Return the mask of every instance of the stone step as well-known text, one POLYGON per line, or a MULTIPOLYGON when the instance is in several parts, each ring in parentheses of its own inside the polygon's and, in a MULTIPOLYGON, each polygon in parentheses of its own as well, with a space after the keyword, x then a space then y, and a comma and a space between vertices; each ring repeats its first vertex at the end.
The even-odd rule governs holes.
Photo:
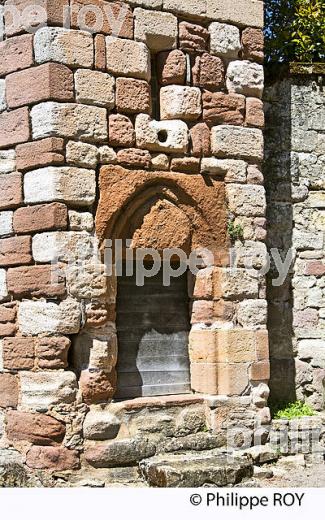
POLYGON ((170 488, 187 487, 224 487, 233 486, 239 483, 245 478, 251 478, 253 475, 253 465, 250 458, 243 457, 239 460, 233 459, 231 456, 211 451, 206 453, 194 454, 189 452, 181 454, 159 455, 146 460, 140 463, 140 469, 143 476, 148 483, 150 487, 170 488))

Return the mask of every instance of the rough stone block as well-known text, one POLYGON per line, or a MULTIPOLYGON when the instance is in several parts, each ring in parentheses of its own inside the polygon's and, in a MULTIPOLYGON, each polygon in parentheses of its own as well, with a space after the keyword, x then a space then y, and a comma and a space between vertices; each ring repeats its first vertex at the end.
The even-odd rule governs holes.
POLYGON ((29 115, 29 111, 27 107, 23 107, 9 112, 2 112, 0 115, 0 148, 8 147, 22 143, 29 140, 30 136, 29 115))
POLYGON ((3 341, 3 365, 6 370, 30 370, 34 368, 34 341, 30 338, 24 338, 17 337, 13 338, 5 338, 3 341))
POLYGON ((191 152, 193 156, 198 157, 203 157, 211 155, 211 149, 210 130, 208 126, 204 123, 198 123, 191 128, 190 131, 192 149, 191 152))
POLYGON ((256 98, 246 98, 246 125, 259 128, 264 128, 264 123, 265 123, 263 103, 262 101, 256 98))
POLYGON ((11 237, 13 238, 0 239, 0 266, 14 266, 24 264, 28 264, 32 261, 31 250, 31 237, 11 237))
POLYGON ((0 80, 0 113, 6 110, 7 106, 6 97, 6 84, 5 80, 0 80))
POLYGON ((11 235, 12 233, 13 235, 13 212, 11 211, 3 211, 5 212, 0 212, 0 238, 6 237, 11 235))
POLYGON ((243 55, 244 59, 249 60, 256 61, 263 64, 264 56, 264 37, 262 29, 256 29, 251 27, 247 27, 242 33, 242 39, 243 55))
POLYGON ((18 404, 18 399, 19 391, 17 377, 11 374, 7 373, 0 373, 0 407, 6 408, 9 407, 16 408, 18 404))
POLYGON ((177 14, 187 16, 191 18, 198 18, 205 17, 206 13, 208 0, 187 0, 185 3, 184 0, 163 0, 163 8, 171 11, 177 14))
POLYGON ((48 25, 63 25, 64 19, 64 10, 68 5, 68 0, 6 0, 6 5, 9 9, 5 13, 4 19, 5 21, 5 30, 7 37, 26 31, 26 25, 29 26, 31 18, 33 21, 33 27, 48 25), (15 12, 17 15, 14 20, 11 13, 10 6, 14 6, 15 12), (29 14, 32 10, 33 16, 29 14))
POLYGON ((240 33, 239 28, 234 26, 218 22, 214 22, 209 25, 210 39, 210 52, 218 56, 228 59, 234 59, 238 58, 239 52, 241 50, 240 33))
POLYGON ((94 218, 92 213, 86 212, 78 212, 70 209, 69 214, 69 229, 73 231, 85 231, 89 232, 93 231, 94 225, 94 218))
POLYGON ((116 102, 117 110, 123 113, 151 113, 151 87, 146 81, 129 78, 118 78, 116 81, 116 102))
POLYGON ((119 147, 128 146, 133 146, 135 143, 136 136, 134 127, 132 121, 126 116, 118 114, 111 114, 109 117, 109 141, 111 146, 119 147))
POLYGON ((15 321, 16 317, 16 308, 14 304, 12 303, 6 303, 8 304, 0 305, 0 323, 13 322, 15 321))
POLYGON ((120 439, 113 442, 97 443, 91 446, 87 446, 85 453, 85 457, 88 463, 97 468, 105 467, 128 466, 136 465, 139 461, 154 455, 156 451, 156 444, 147 438, 137 438, 135 439, 120 439))
POLYGON ((218 368, 216 364, 209 363, 191 363, 190 372, 191 370, 191 388, 196 392, 211 395, 218 395, 218 368))
POLYGON ((161 85, 174 85, 178 84, 182 85, 185 83, 186 69, 186 58, 183 52, 179 50, 174 50, 170 52, 162 52, 157 55, 157 61, 158 79, 161 85))
POLYGON ((94 48, 92 35, 88 32, 84 31, 78 31, 57 27, 43 27, 37 31, 34 37, 34 50, 36 63, 43 63, 52 61, 62 63, 71 67, 92 67, 94 59, 94 48))
POLYGON ((198 158, 192 157, 183 157, 185 158, 178 157, 174 157, 176 158, 172 158, 170 166, 171 171, 176 172, 180 172, 197 174, 200 173, 200 161, 198 158))
POLYGON ((253 363, 250 368, 249 371, 249 377, 251 381, 268 381, 270 378, 270 365, 269 361, 260 361, 262 362, 253 363))
POLYGON ((107 402, 114 394, 116 387, 116 374, 114 370, 109 374, 101 370, 90 371, 88 370, 82 370, 80 380, 80 385, 83 401, 88 405, 107 402))
POLYGON ((34 260, 41 263, 48 262, 54 262, 56 259, 63 262, 84 261, 88 259, 95 260, 97 251, 97 242, 96 238, 85 232, 79 232, 69 231, 67 232, 59 232, 41 233, 34 236, 32 247, 34 260))
POLYGON ((108 36, 106 39, 107 70, 115 75, 128 76, 149 81, 151 77, 151 67, 150 54, 148 48, 144 43, 125 40, 108 36))
POLYGON ((78 452, 74 450, 70 450, 63 447, 39 446, 34 446, 27 452, 26 461, 27 466, 33 469, 59 471, 74 470, 78 469, 80 465, 78 452))
POLYGON ((201 101, 201 93, 200 89, 196 87, 176 86, 165 86, 160 91, 160 97, 161 119, 176 119, 195 120, 199 118, 202 112, 201 101))
POLYGON ((6 431, 9 440, 16 441, 25 441, 39 445, 54 445, 63 441, 65 434, 65 426, 60 422, 52 417, 42 414, 21 412, 19 411, 9 411, 6 416, 7 422, 6 431))
POLYGON ((205 28, 199 25, 193 24, 186 22, 181 22, 179 25, 179 46, 181 50, 189 52, 203 52, 208 50, 209 36, 209 31, 205 28))
POLYGON ((37 231, 41 231, 61 229, 67 229, 67 209, 64 204, 56 203, 39 205, 21 208, 15 211, 13 221, 13 226, 16 233, 28 233, 37 231))
POLYGON ((299 229, 293 229, 293 246, 298 250, 314 250, 323 249, 324 245, 324 233, 322 232, 307 231, 299 229))
POLYGON ((97 147, 93 145, 86 143, 72 141, 68 141, 66 148, 66 159, 68 163, 78 166, 86 168, 90 168, 95 169, 98 163, 99 153, 97 147))
POLYGON ((117 157, 116 153, 114 149, 108 146, 103 146, 99 148, 99 152, 100 162, 102 164, 115 164, 117 161, 117 157))
POLYGON ((105 107, 111 110, 115 105, 115 78, 109 74, 97 71, 82 69, 80 69, 75 72, 74 79, 75 77, 76 99, 79 103, 92 104, 105 107))
POLYGON ((204 158, 201 162, 201 174, 208 174, 213 176, 220 177, 227 183, 246 183, 247 166, 247 162, 241 160, 223 159, 208 158, 204 158))
POLYGON ((179 120, 169 121, 155 121, 145 114, 137 115, 135 128, 136 132, 136 141, 138 147, 147 149, 151 151, 160 151, 184 153, 187 151, 189 139, 189 135, 188 128, 185 122, 179 120))
POLYGON ((24 409, 29 409, 37 411, 45 411, 51 406, 61 404, 70 404, 75 401, 77 385, 75 373, 69 372, 62 372, 45 371, 41 372, 20 372, 21 404, 24 409))
POLYGON ((0 301, 6 300, 8 297, 7 278, 6 272, 4 269, 0 269, 0 301))
POLYGON ((206 13, 209 18, 226 22, 233 23, 240 26, 249 26, 263 28, 264 24, 264 6, 262 0, 236 0, 236 2, 229 0, 208 0, 206 13))
POLYGON ((226 76, 226 84, 229 92, 235 92, 239 94, 261 98, 263 94, 264 82, 264 75, 263 66, 258 64, 244 60, 242 61, 234 61, 229 64, 226 76))
POLYGON ((256 277, 248 271, 244 269, 234 268, 226 268, 222 269, 216 269, 214 272, 214 298, 223 298, 231 300, 241 300, 254 298, 258 298, 258 281, 256 277))
POLYGON ((59 137, 74 138, 83 141, 107 141, 108 136, 107 121, 107 114, 106 109, 79 104, 67 103, 45 102, 33 107, 31 113, 33 136, 34 139, 49 137, 59 137))
POLYGON ((54 265, 48 266, 43 265, 41 266, 33 266, 12 268, 8 270, 7 277, 8 290, 13 296, 18 298, 25 297, 46 297, 50 298, 61 297, 65 295, 65 286, 63 274, 58 267, 54 265))
POLYGON ((249 328, 256 328, 265 327, 267 322, 267 302, 264 300, 247 300, 238 304, 237 311, 237 319, 239 324, 244 327, 249 328))
POLYGON ((16 169, 16 154, 15 150, 2 150, 4 151, 0 151, 0 174, 6 174, 14 172, 16 169))
POLYGON ((37 359, 37 364, 38 368, 45 370, 54 369, 62 369, 67 368, 68 364, 68 353, 71 343, 69 339, 65 337, 54 337, 48 338, 40 338, 36 341, 35 350, 35 355, 37 359))
POLYGON ((112 35, 117 37, 133 39, 133 27, 134 23, 132 9, 124 2, 108 2, 101 0, 92 0, 90 3, 89 0, 71 0, 71 9, 72 7, 71 19, 72 27, 79 29, 84 29, 94 33, 101 32, 107 35, 112 35), (96 12, 96 18, 94 15, 96 12))
POLYGON ((117 157, 117 162, 122 165, 127 167, 142 168, 149 169, 151 165, 151 155, 147 150, 143 150, 135 148, 130 148, 126 149, 118 150, 117 157))
POLYGON ((64 163, 64 140, 60 138, 47 138, 39 141, 22 144, 16 147, 17 159, 17 169, 21 171, 38 168, 43 166, 54 165, 59 165, 64 163))
POLYGON ((8 209, 16 207, 23 202, 22 195, 22 178, 21 174, 12 173, 7 175, 0 175, 0 209, 8 209))
POLYGON ((47 63, 37 67, 13 73, 6 77, 6 97, 9 108, 17 108, 28 104, 51 100, 64 101, 69 101, 73 100, 74 96, 73 73, 68 68, 63 65, 55 63, 47 63))
POLYGON ((1 42, 0 43, 0 53, 1 57, 0 70, 0 76, 4 76, 13 72, 33 66, 33 35, 29 34, 27 35, 23 35, 16 37, 7 39, 1 42))
POLYGON ((101 264, 84 264, 81 266, 71 267, 67 269, 67 286, 69 294, 74 297, 80 299, 85 299, 100 298, 101 296, 105 296, 107 288, 106 283, 106 277, 104 272, 105 266, 101 264))
POLYGON ((220 363, 218 367, 218 391, 219 395, 226 395, 230 396, 235 395, 242 395, 246 392, 249 385, 248 370, 248 364, 244 363, 224 364, 220 363))
POLYGON ((237 215, 258 216, 264 216, 266 209, 265 191, 263 186, 247 185, 228 185, 226 189, 227 193, 228 203, 230 211, 237 215))
POLYGON ((242 125, 244 121, 245 111, 245 96, 234 94, 227 94, 220 92, 213 92, 205 91, 203 94, 203 120, 210 126, 227 124, 232 125, 242 125))
POLYGON ((136 8, 134 11, 135 21, 135 40, 145 43, 150 50, 157 52, 165 50, 173 49, 177 46, 178 26, 177 18, 172 14, 159 11, 151 11, 140 8, 136 8))
POLYGON ((264 149, 263 135, 262 131, 258 129, 242 128, 235 126, 228 126, 220 125, 211 129, 211 143, 212 153, 218 157, 229 157, 249 159, 262 160, 264 149))
POLYGON ((55 201, 61 201, 72 205, 85 206, 89 206, 94 202, 96 188, 95 171, 85 169, 70 167, 48 167, 26 173, 24 179, 24 183, 25 203, 35 203, 55 201))
POLYGON ((79 332, 81 321, 81 311, 79 303, 68 298, 59 304, 42 301, 24 301, 20 304, 18 314, 18 322, 20 331, 23 335, 30 336, 36 336, 42 334, 75 334, 79 332))
POLYGON ((195 60, 195 64, 192 69, 193 75, 193 86, 199 87, 213 91, 218 90, 223 87, 225 80, 225 69, 224 65, 222 61, 219 57, 204 53, 203 55, 197 56, 195 60))
POLYGON ((99 411, 92 411, 88 413, 84 422, 83 427, 84 438, 90 440, 107 440, 116 438, 120 428, 120 420, 113 414, 110 412, 97 410, 99 411))

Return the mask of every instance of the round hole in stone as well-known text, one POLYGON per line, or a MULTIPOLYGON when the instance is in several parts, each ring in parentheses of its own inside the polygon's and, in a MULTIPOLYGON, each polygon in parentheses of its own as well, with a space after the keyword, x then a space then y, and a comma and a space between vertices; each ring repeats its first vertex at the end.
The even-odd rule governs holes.
POLYGON ((165 130, 160 130, 158 133, 158 139, 160 143, 166 143, 166 142, 168 138, 168 132, 165 130))

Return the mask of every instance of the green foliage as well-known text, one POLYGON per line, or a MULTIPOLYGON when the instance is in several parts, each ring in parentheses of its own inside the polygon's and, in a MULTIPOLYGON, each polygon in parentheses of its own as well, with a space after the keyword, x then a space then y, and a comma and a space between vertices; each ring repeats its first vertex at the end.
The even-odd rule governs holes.
POLYGON ((325 60, 325 0, 265 0, 266 10, 266 26, 265 30, 266 46, 266 57, 269 62, 297 61, 304 62, 317 62, 325 60))
POLYGON ((316 415, 314 410, 308 405, 300 401, 295 401, 297 402, 286 404, 287 405, 279 404, 274 406, 272 410, 272 414, 274 419, 291 419, 303 417, 308 416, 312 416, 316 415))
POLYGON ((243 229, 241 225, 239 224, 235 225, 233 221, 230 221, 228 225, 228 233, 230 237, 231 241, 235 242, 237 240, 241 240, 242 242, 244 234, 243 233, 243 229))

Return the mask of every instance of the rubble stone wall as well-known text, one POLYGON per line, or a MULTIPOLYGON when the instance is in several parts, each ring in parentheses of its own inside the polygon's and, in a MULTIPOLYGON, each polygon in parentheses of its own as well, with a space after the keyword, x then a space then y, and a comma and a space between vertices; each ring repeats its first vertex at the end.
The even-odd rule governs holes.
MULTIPOLYGON (((207 248, 216 253, 214 264, 200 270, 192 287, 192 327, 189 350, 193 394, 225 397, 208 406, 202 396, 200 404, 207 419, 199 418, 185 430, 183 413, 167 435, 184 436, 208 429, 220 430, 235 409, 231 419, 235 424, 248 408, 266 424, 270 418, 267 406, 269 366, 265 277, 251 268, 260 268, 266 249, 266 206, 261 167, 263 156, 263 2, 259 0, 140 0, 121 3, 98 0, 37 0, 36 4, 45 9, 46 20, 32 32, 26 29, 25 9, 36 3, 30 0, 7 1, 3 3, 5 36, 0 49, 0 447, 17 449, 29 468, 51 470, 77 469, 85 460, 95 466, 127 465, 154 453, 156 444, 148 438, 160 427, 164 432, 166 417, 157 418, 157 425, 144 435, 142 427, 131 427, 130 413, 116 412, 112 400, 116 386, 118 346, 115 323, 116 277, 106 275, 103 263, 104 239, 132 238, 134 247, 180 247, 187 252, 207 248), (237 264, 230 267, 229 248, 236 250, 237 264), (228 234, 229 229, 237 229, 237 235, 228 234)), ((191 406, 180 397, 177 412, 184 407, 191 413, 191 406)), ((167 422, 174 422, 174 413, 167 422)))

